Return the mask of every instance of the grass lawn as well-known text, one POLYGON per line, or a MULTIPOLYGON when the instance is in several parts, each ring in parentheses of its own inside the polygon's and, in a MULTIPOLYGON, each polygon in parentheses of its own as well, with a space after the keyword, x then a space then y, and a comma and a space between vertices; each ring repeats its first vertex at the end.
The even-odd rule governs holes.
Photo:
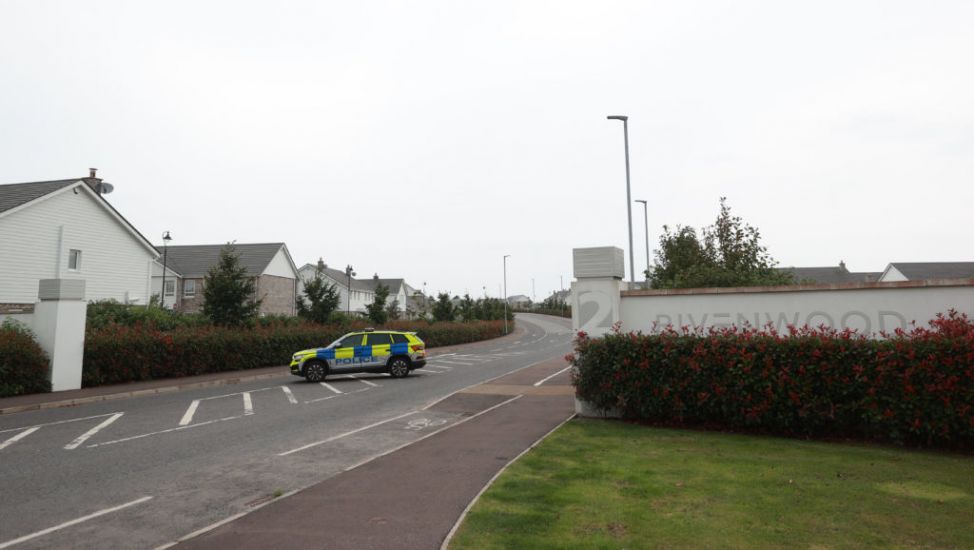
POLYGON ((861 445, 799 441, 787 439, 653 428, 611 421, 573 420, 561 428, 503 474, 472 509, 451 544, 450 549, 517 548, 665 548, 669 547, 804 548, 896 547, 974 548, 974 457, 861 445))

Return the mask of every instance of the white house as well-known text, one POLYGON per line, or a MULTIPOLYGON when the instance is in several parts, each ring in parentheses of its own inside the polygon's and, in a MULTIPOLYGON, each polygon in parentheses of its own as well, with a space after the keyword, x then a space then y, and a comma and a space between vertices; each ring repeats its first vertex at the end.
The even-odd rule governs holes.
POLYGON ((340 295, 339 311, 348 311, 361 314, 367 313, 366 306, 372 303, 375 297, 375 289, 381 284, 389 288, 390 292, 385 304, 390 305, 394 300, 398 302, 398 310, 404 313, 409 303, 408 299, 416 293, 403 279, 380 279, 377 274, 369 279, 356 279, 354 276, 350 277, 343 271, 330 268, 320 260, 317 264, 306 264, 299 270, 301 281, 299 285, 299 295, 303 297, 304 283, 313 279, 318 272, 330 283, 335 285, 340 295))
POLYGON ((85 279, 87 301, 113 299, 124 303, 147 304, 150 294, 151 266, 158 253, 150 243, 95 190, 103 186, 93 169, 90 177, 61 180, 0 185, 0 305, 32 304, 37 301, 39 279, 85 279))

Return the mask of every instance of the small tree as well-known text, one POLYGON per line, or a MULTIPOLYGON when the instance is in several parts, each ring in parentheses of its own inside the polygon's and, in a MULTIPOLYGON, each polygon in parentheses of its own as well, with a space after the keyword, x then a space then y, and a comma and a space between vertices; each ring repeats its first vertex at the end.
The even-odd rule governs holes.
POLYGON ((472 321, 477 319, 477 310, 475 302, 471 298, 469 294, 465 294, 459 305, 459 313, 463 321, 467 322, 472 321))
POLYGON ((366 306, 367 314, 368 318, 374 323, 378 325, 384 324, 387 320, 388 316, 386 309, 386 301, 391 290, 383 284, 379 284, 375 290, 374 299, 372 303, 366 306))
POLYGON ((650 274, 653 288, 675 288, 757 286, 790 284, 794 281, 791 273, 778 271, 773 267, 777 264, 760 243, 760 234, 757 229, 743 222, 741 218, 732 216, 723 196, 720 200, 720 213, 714 225, 704 228, 702 242, 692 227, 678 226, 672 233, 666 225, 656 255, 656 262, 650 274))
POLYGON ((215 325, 234 326, 246 324, 253 320, 257 313, 261 302, 256 296, 254 280, 240 263, 239 258, 232 243, 228 243, 221 251, 218 263, 210 268, 205 276, 203 293, 204 299, 202 311, 215 325))
POLYGON ((435 321, 453 321, 456 317, 456 312, 450 297, 448 293, 439 293, 437 296, 437 300, 433 303, 432 310, 432 314, 435 321))
POLYGON ((323 324, 328 322, 340 304, 340 294, 336 285, 329 282, 321 276, 321 272, 316 272, 315 277, 304 285, 303 296, 298 298, 296 304, 298 315, 314 322, 323 324))
POLYGON ((394 298, 389 304, 386 309, 388 319, 397 320, 401 318, 402 313, 400 309, 400 305, 398 299, 394 298))

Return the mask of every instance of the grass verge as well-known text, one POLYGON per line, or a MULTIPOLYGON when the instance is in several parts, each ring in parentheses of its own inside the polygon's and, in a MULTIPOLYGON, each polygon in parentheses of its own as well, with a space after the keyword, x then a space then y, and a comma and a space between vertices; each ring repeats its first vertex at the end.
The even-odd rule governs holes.
POLYGON ((472 509, 449 547, 453 549, 513 548, 756 548, 811 547, 825 548, 902 547, 974 548, 974 457, 869 446, 654 428, 611 421, 573 420, 507 470, 472 509))

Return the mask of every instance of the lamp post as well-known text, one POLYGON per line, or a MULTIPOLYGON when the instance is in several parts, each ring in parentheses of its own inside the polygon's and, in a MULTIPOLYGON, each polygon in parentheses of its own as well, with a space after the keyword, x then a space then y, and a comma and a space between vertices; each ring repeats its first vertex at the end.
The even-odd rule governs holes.
POLYGON ((643 204, 644 208, 645 235, 646 251, 646 274, 645 279, 648 283, 649 277, 650 262, 649 255, 648 225, 648 209, 646 200, 641 200, 637 199, 635 202, 643 204))
POLYGON ((504 333, 507 334, 508 333, 507 312, 507 304, 506 277, 506 259, 511 255, 503 255, 503 289, 504 311, 504 333))
POLYGON ((619 120, 623 121, 624 128, 625 158, 627 193, 627 202, 629 241, 630 268, 631 280, 635 282, 634 271, 634 264, 632 222, 631 204, 632 202, 630 188, 630 168, 629 157, 628 134, 628 116, 622 115, 611 115, 606 118, 612 120, 619 120))
POLYGON ((357 274, 354 271, 352 266, 349 264, 346 268, 345 273, 347 277, 347 302, 346 315, 350 317, 350 307, 351 285, 351 278, 357 274))
POLYGON ((162 237, 164 248, 164 259, 163 266, 162 283, 160 297, 160 303, 162 308, 165 309, 165 294, 167 263, 167 248, 168 244, 172 239, 169 231, 165 231, 162 237))

